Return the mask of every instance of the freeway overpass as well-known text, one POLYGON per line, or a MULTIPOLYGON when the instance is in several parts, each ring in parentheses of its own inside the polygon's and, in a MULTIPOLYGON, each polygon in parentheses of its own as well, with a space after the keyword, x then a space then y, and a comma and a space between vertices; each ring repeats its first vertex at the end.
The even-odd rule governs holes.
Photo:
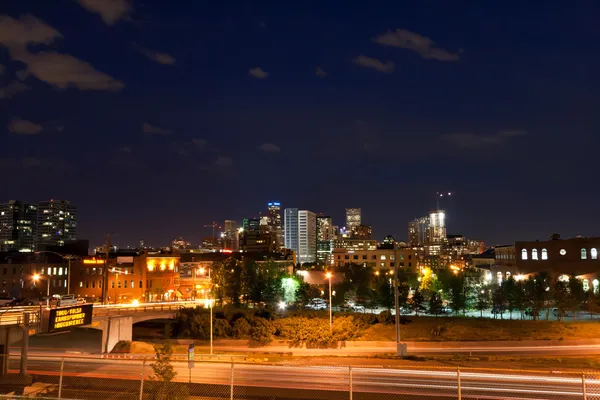
MULTIPOLYGON (((183 302, 145 303, 134 305, 93 305, 91 324, 86 326, 102 331, 102 348, 104 352, 110 352, 117 343, 122 340, 132 340, 132 328, 134 323, 153 319, 174 318, 179 310, 183 308, 201 306, 202 302, 183 302)), ((14 307, 0 310, 0 357, 8 354, 11 343, 23 340, 22 358, 26 368, 26 354, 28 350, 28 336, 48 332, 50 309, 43 306, 28 306, 26 307, 14 307)), ((3 357, 5 361, 0 367, 0 375, 5 375, 7 370, 7 357, 3 357)))

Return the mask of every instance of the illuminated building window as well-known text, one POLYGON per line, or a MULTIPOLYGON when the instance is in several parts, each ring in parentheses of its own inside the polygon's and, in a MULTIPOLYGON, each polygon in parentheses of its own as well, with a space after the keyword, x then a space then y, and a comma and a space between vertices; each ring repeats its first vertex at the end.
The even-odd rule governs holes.
POLYGON ((562 256, 566 255, 566 251, 565 249, 561 249, 559 252, 560 255, 562 256))
POLYGON ((595 295, 596 294, 597 295, 600 289, 600 283, 597 278, 592 281, 593 290, 595 295))
POLYGON ((500 284, 502 283, 503 277, 502 272, 498 271, 497 274, 497 283, 500 284))
POLYGON ((111 288, 115 289, 113 288, 115 288, 115 283, 113 280, 111 283, 111 288))
POLYGON ((546 250, 545 248, 541 250, 541 259, 543 260, 547 260, 548 258, 547 248, 546 250))
POLYGON ((581 259, 587 259, 587 250, 584 248, 582 248, 581 251, 581 259))
POLYGON ((564 274, 563 274, 558 277, 558 281, 563 282, 569 282, 569 280, 570 280, 568 275, 564 274))
POLYGON ((57 273, 57 269, 55 266, 53 269, 53 275, 56 275, 57 273))
POLYGON ((131 280, 130 285, 130 286, 132 289, 135 288, 135 284, 133 280, 131 280))
POLYGON ((506 280, 508 280, 510 278, 511 274, 508 270, 506 273, 506 280))
POLYGON ((528 254, 526 249, 522 249, 521 254, 521 259, 523 260, 527 260, 528 258, 528 254))
POLYGON ((58 275, 62 275, 63 273, 63 269, 61 266, 58 270, 58 275))
POLYGON ((385 263, 383 262, 380 263, 381 267, 385 267, 385 263))
POLYGON ((381 255, 380 258, 382 260, 386 260, 386 255, 381 255))
POLYGON ((538 253, 537 249, 533 249, 532 252, 532 260, 538 260, 538 253))
POLYGON ((81 289, 83 287, 83 283, 84 282, 80 281, 79 286, 81 289))
POLYGON ((590 251, 591 257, 591 259, 597 259, 598 255, 597 249, 596 248, 592 248, 590 251))
POLYGON ((584 292, 588 292, 589 290, 589 280, 587 279, 583 279, 582 284, 583 290, 584 292))

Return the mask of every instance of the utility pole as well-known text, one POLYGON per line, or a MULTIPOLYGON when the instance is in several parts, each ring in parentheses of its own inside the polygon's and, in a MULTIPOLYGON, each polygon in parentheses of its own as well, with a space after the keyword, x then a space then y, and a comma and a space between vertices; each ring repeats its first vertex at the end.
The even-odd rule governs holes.
POLYGON ((398 243, 394 242, 394 280, 393 278, 394 286, 394 293, 395 315, 395 322, 396 344, 397 356, 402 357, 404 356, 404 348, 401 342, 400 329, 400 318, 398 284, 398 259, 397 244, 398 243))
POLYGON ((103 304, 108 304, 108 276, 109 260, 110 238, 110 233, 107 233, 106 236, 105 262, 103 273, 103 281, 102 290, 103 304))

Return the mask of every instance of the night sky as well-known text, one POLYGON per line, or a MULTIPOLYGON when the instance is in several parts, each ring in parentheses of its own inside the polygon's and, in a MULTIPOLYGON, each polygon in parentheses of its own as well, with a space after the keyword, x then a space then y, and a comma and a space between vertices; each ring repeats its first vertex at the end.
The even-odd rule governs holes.
POLYGON ((497 2, 420 2, 310 1, 6 0, 0 1, 0 170, 2 181, 0 201, 66 199, 79 206, 79 235, 97 245, 108 231, 118 245, 137 244, 142 237, 148 244, 163 245, 180 236, 195 243, 212 233, 205 223, 255 216, 269 201, 328 214, 342 226, 345 207, 363 207, 363 222, 371 224, 378 240, 388 233, 405 241, 408 221, 434 208, 436 191, 453 191, 456 195, 442 206, 448 210, 448 233, 460 233, 494 244, 546 238, 555 231, 565 237, 598 235, 600 88, 600 5, 597 1, 497 2))

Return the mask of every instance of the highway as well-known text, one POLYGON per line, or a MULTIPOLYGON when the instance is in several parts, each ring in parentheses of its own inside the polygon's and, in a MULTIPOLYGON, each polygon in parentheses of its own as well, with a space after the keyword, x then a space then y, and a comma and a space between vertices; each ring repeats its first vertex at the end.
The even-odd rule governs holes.
MULTIPOLYGON (((192 382, 189 389, 193 395, 228 397, 232 374, 235 398, 248 398, 263 392, 274 398, 299 398, 299 390, 314 399, 346 398, 352 381, 353 392, 361 399, 385 397, 418 399, 423 398, 457 398, 457 371, 450 368, 425 369, 372 367, 272 365, 236 363, 224 362, 196 362, 190 374, 187 362, 173 362, 178 382, 192 382), (347 392, 341 398, 340 392, 347 392)), ((460 371, 462 398, 494 399, 583 399, 582 375, 569 375, 535 371, 519 373, 511 372, 464 370, 460 371)), ((140 388, 132 383, 143 375, 148 379, 153 371, 139 360, 112 360, 92 358, 66 359, 64 367, 64 381, 70 398, 89 398, 88 392, 82 392, 78 395, 77 385, 84 385, 87 391, 97 391, 124 386, 119 395, 130 389, 133 393, 140 388)), ((29 371, 37 381, 55 382, 60 370, 60 361, 55 358, 30 356, 29 371)), ((600 379, 596 376, 590 376, 586 379, 587 399, 600 399, 600 379)), ((15 359, 10 362, 11 372, 16 372, 19 362, 15 359)), ((104 396, 103 400, 109 400, 111 396, 104 396)))

